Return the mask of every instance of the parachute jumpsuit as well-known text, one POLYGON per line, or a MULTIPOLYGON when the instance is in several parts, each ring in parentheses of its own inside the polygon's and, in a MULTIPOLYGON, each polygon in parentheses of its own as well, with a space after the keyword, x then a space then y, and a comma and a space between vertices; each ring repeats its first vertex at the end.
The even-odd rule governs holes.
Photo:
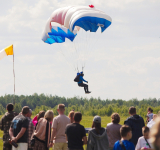
POLYGON ((78 86, 83 87, 84 87, 84 90, 87 94, 88 90, 88 85, 83 83, 83 81, 86 82, 88 81, 84 80, 82 76, 80 76, 79 79, 78 86))

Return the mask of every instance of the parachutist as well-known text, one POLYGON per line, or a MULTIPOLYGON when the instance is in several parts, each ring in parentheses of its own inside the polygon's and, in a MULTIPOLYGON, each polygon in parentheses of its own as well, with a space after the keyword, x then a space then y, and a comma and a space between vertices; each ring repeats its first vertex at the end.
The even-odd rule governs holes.
POLYGON ((86 94, 88 94, 92 92, 88 91, 88 85, 83 83, 83 81, 87 83, 89 82, 83 79, 83 77, 84 75, 82 71, 81 73, 77 73, 77 76, 74 81, 77 82, 78 82, 78 86, 83 87, 84 87, 84 90, 86 94))

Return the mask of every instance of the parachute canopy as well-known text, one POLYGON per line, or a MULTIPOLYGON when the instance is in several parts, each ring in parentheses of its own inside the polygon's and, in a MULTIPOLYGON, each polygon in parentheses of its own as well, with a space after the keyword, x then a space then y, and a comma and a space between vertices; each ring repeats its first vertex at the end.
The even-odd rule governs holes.
POLYGON ((42 40, 47 43, 50 44, 57 43, 61 43, 65 42, 66 37, 67 38, 71 41, 73 41, 77 34, 77 33, 81 28, 85 30, 85 31, 96 32, 99 27, 101 28, 101 32, 102 32, 111 25, 112 19, 106 14, 104 12, 97 9, 95 9, 93 5, 88 5, 90 6, 71 6, 60 8, 54 11, 48 20, 43 33, 42 40))
POLYGON ((110 16, 109 16, 104 12, 95 8, 92 4, 88 6, 73 6, 63 7, 55 10, 51 15, 47 21, 42 37, 43 41, 48 44, 54 44, 54 47, 54 49, 59 51, 64 57, 65 58, 69 65, 73 67, 75 71, 79 72, 79 67, 83 70, 86 64, 86 62, 94 51, 97 47, 99 47, 97 42, 99 38, 98 39, 98 35, 102 36, 101 35, 105 30, 107 28, 111 25, 112 20, 110 16), (101 33, 99 34, 100 29, 101 33), (59 44, 55 44, 53 43, 57 43, 59 44), (95 46, 94 48, 94 44, 96 44, 95 46))
POLYGON ((61 43, 65 42, 65 38, 67 38, 71 41, 73 41, 75 37, 77 34, 72 33, 70 30, 65 28, 61 27, 52 26, 51 32, 48 33, 49 37, 45 42, 50 44, 57 43, 61 43))

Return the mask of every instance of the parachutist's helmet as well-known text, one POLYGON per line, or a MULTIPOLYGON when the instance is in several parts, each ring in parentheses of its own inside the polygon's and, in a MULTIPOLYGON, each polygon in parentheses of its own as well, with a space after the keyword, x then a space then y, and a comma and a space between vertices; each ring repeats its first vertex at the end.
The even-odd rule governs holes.
POLYGON ((80 75, 83 76, 84 76, 83 70, 81 73, 80 71, 80 75))

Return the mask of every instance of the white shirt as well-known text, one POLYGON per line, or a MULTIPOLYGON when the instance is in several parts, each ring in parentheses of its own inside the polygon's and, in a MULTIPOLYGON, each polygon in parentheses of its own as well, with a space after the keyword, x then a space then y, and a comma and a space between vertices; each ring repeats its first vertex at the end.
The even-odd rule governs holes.
POLYGON ((149 117, 149 121, 151 121, 153 118, 153 113, 151 113, 147 115, 149 117))
MULTIPOLYGON (((144 140, 144 136, 143 136, 139 138, 136 146, 135 150, 139 150, 143 147, 150 148, 145 139, 144 140)), ((147 140, 150 145, 152 149, 153 147, 150 142, 148 138, 147 140)))
POLYGON ((153 121, 153 118, 149 123, 148 121, 147 127, 152 128, 152 127, 155 123, 155 121, 153 121))

